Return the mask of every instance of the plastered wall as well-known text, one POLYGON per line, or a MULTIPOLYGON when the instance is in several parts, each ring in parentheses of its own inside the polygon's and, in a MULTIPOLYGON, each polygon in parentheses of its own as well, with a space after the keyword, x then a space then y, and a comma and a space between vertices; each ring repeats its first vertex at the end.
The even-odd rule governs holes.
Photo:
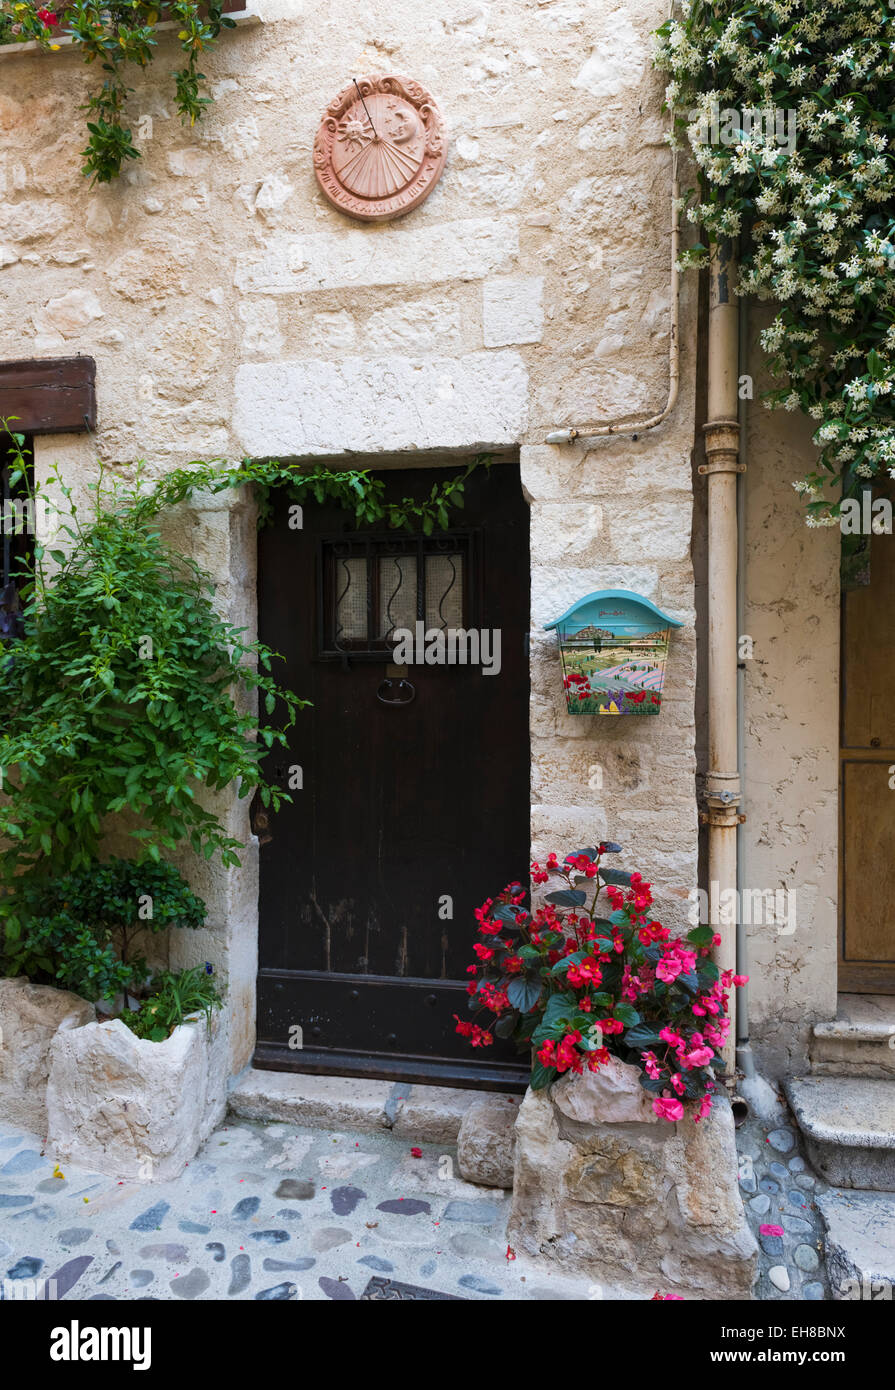
POLYGON ((807 471, 816 452, 810 441, 811 425, 802 415, 764 409, 758 397, 769 385, 756 335, 771 317, 763 307, 750 312, 750 358, 756 400, 749 405, 746 441, 746 635, 752 639, 751 654, 745 661, 743 808, 748 818, 742 832, 743 887, 789 894, 787 921, 753 923, 748 930, 751 1036, 760 1066, 775 1077, 805 1069, 812 1023, 835 1016, 837 975, 839 666, 839 529, 806 528, 803 504, 791 485, 807 471))

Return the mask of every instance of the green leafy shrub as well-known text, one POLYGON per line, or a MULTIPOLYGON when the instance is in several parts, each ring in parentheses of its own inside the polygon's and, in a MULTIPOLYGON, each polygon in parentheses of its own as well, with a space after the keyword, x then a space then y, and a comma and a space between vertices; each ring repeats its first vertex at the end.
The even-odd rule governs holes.
POLYGON ((119 1018, 139 1037, 157 1042, 164 1041, 189 1015, 202 1012, 209 1027, 213 1009, 221 1007, 223 1001, 211 979, 211 968, 208 964, 175 972, 163 971, 155 976, 151 993, 138 1010, 124 1010, 119 1018))
POLYGON ((0 873, 9 884, 23 872, 81 868, 96 863, 110 818, 128 812, 133 823, 128 831, 151 861, 185 841, 208 860, 218 851, 225 866, 237 864, 241 842, 229 835, 219 817, 200 801, 199 790, 219 791, 235 782, 242 798, 260 786, 263 802, 276 808, 290 796, 261 775, 262 758, 275 743, 282 743, 302 701, 277 685, 269 674, 275 654, 261 643, 243 641, 244 631, 221 619, 213 605, 214 584, 198 565, 167 545, 139 487, 107 484, 102 476, 94 488, 96 503, 94 517, 82 524, 68 488, 55 478, 71 509, 61 529, 74 543, 70 553, 49 552, 57 568, 47 577, 42 545, 35 545, 33 571, 21 586, 25 635, 7 642, 0 668, 0 696, 5 714, 0 746, 4 799, 0 807, 0 833, 8 842, 0 873), (269 716, 280 700, 283 714, 276 728, 260 722, 250 705, 257 691, 269 716))
MULTIPOLYGON (((262 775, 261 762, 275 743, 283 744, 297 711, 307 703, 277 685, 269 673, 276 654, 219 617, 213 606, 213 583, 200 567, 165 544, 159 528, 161 514, 201 490, 214 493, 248 484, 256 487, 263 516, 270 487, 285 487, 294 496, 352 507, 359 524, 384 519, 391 526, 446 527, 450 506, 462 506, 464 481, 479 459, 421 498, 384 501, 384 483, 364 472, 317 468, 304 474, 274 461, 231 465, 198 462, 146 488, 139 465, 133 485, 98 476, 90 518, 83 519, 59 473, 51 480, 68 504, 61 527, 67 549, 46 549, 37 541, 18 574, 22 624, 9 625, 0 653, 0 694, 6 716, 0 738, 0 835, 7 842, 0 863, 0 969, 72 988, 90 999, 109 998, 146 978, 144 958, 129 958, 128 935, 136 927, 158 931, 169 925, 201 926, 206 909, 161 855, 185 842, 208 860, 217 852, 225 865, 238 864, 240 844, 200 799, 201 791, 219 792, 234 782, 243 798, 257 787, 262 804, 275 810, 291 797, 262 775), (99 861, 103 838, 121 816, 123 827, 141 848, 137 860, 99 861), (280 706, 277 726, 260 722, 251 705, 257 695, 268 717, 280 706), (154 906, 148 917, 137 909, 147 896, 154 906)), ((25 487, 33 508, 47 497, 31 485, 23 435, 9 433, 12 446, 8 485, 25 487)))
POLYGON ((0 905, 0 919, 5 929, 1 963, 5 975, 26 974, 31 980, 72 990, 89 1000, 110 999, 122 990, 138 988, 148 973, 143 955, 134 956, 128 948, 135 933, 149 930, 153 935, 172 927, 201 928, 207 915, 204 903, 192 892, 180 873, 168 863, 136 862, 116 858, 48 879, 28 875, 0 905))

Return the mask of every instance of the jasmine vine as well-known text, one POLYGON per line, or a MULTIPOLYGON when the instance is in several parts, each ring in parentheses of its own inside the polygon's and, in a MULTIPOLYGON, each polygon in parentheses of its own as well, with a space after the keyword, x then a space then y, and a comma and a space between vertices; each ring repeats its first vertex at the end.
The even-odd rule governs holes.
MULTIPOLYGON (((880 475, 895 476, 895 330, 895 69, 893 65, 894 10, 886 0, 767 0, 744 4, 729 0, 684 0, 679 12, 657 31, 656 64, 671 74, 665 97, 674 119, 672 142, 691 149, 700 185, 683 199, 690 221, 702 225, 710 240, 742 237, 740 292, 777 301, 777 314, 761 338, 776 385, 764 399, 768 408, 803 409, 816 424, 813 439, 820 452, 813 471, 793 484, 806 500, 808 525, 838 525, 841 499, 858 494, 880 475)), ((682 265, 704 265, 708 248, 701 242, 682 256, 682 265)))

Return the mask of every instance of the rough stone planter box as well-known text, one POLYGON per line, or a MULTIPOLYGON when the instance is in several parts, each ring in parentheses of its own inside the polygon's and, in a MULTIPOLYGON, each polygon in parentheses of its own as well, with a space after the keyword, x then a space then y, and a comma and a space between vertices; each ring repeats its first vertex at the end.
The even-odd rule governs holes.
POLYGON ((26 977, 0 978, 0 1117, 45 1139, 47 1132, 46 1096, 51 1042, 60 1030, 76 1029, 91 1022, 95 1017, 94 1007, 78 995, 52 987, 32 984, 26 977))
POLYGON ((590 1275, 598 1286, 624 1288, 649 1298, 655 1290, 704 1299, 749 1299, 755 1275, 757 1248, 745 1218, 738 1187, 732 1111, 725 1097, 718 1095, 712 1116, 696 1125, 688 1113, 680 1123, 670 1124, 655 1116, 635 1068, 614 1060, 608 1068, 578 1077, 568 1074, 544 1092, 527 1092, 517 1117, 513 1201, 508 1236, 515 1249, 537 1259, 547 1258, 569 1273, 590 1275))
POLYGON ((221 1119, 225 1111, 226 1089, 223 1068, 225 1048, 215 1041, 221 1028, 221 1016, 215 1013, 210 1031, 201 1016, 181 1024, 162 1044, 138 1038, 118 1019, 58 1033, 51 1046, 47 1093, 48 1147, 54 1156, 124 1180, 164 1181, 177 1176, 221 1119))

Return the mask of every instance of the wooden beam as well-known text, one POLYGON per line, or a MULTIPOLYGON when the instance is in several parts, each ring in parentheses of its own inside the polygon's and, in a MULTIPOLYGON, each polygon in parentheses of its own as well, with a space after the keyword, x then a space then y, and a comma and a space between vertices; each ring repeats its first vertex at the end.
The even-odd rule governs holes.
POLYGON ((32 359, 9 362, 0 361, 0 418, 10 419, 14 431, 30 434, 60 433, 93 431, 96 427, 95 362, 91 357, 81 356, 72 358, 32 359))

